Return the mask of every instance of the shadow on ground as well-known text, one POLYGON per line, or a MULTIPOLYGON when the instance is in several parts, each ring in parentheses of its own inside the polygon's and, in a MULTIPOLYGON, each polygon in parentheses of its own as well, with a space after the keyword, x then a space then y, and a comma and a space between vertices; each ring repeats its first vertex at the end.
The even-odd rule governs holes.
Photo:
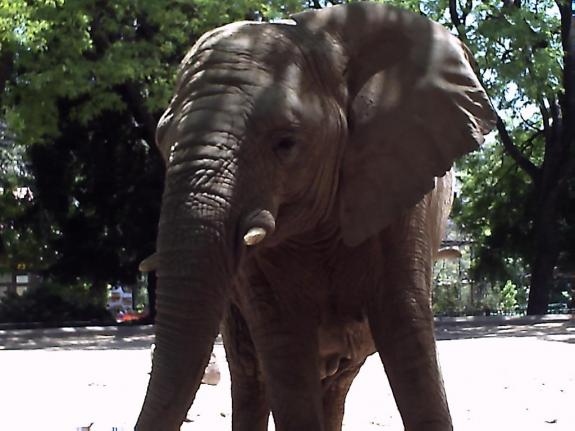
MULTIPOLYGON (((149 349, 154 339, 152 324, 141 326, 99 326, 64 328, 12 330, 0 330, 0 350, 136 350, 149 349)), ((450 340, 497 337, 534 337, 545 340, 575 344, 575 315, 551 315, 547 316, 512 318, 498 316, 477 318, 448 318, 438 319, 436 323, 437 340, 450 340)), ((219 337, 216 343, 222 343, 219 337)))
POLYGON ((154 340, 152 324, 143 326, 101 326, 18 330, 0 330, 0 350, 33 350, 37 349, 52 350, 116 350, 149 349, 154 340))
POLYGON ((448 340, 497 337, 534 337, 544 340, 570 343, 575 345, 575 315, 550 315, 544 316, 507 318, 497 316, 493 317, 477 318, 448 319, 444 320, 440 319, 436 322, 436 336, 438 340, 448 340))

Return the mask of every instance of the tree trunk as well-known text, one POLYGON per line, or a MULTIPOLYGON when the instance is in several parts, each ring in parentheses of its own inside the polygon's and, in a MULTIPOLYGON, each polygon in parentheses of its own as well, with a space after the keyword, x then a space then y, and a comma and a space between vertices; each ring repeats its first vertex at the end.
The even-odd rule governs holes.
POLYGON ((92 299, 96 305, 100 306, 105 307, 107 300, 107 285, 106 281, 102 280, 94 280, 90 287, 90 294, 92 299))
POLYGON ((147 285, 148 307, 148 315, 146 318, 146 322, 152 324, 155 322, 156 312, 156 290, 157 278, 155 273, 156 272, 152 271, 147 273, 147 285))
MULTIPOLYGON (((539 315, 546 314, 549 302, 549 294, 551 285, 553 281, 553 272, 557 256, 550 250, 543 250, 537 249, 532 267, 532 271, 527 311, 527 315, 539 315)), ((539 234, 543 236, 549 235, 547 234, 539 234)))
POLYGON ((546 314, 549 301, 549 295, 553 280, 553 274, 559 253, 558 213, 557 209, 559 190, 557 186, 555 189, 547 192, 539 201, 540 203, 536 211, 534 227, 534 242, 535 252, 531 266, 531 278, 527 312, 528 315, 537 315, 546 314))
POLYGON ((573 127, 572 122, 575 117, 575 94, 574 90, 575 70, 574 66, 575 48, 575 27, 571 15, 571 5, 567 1, 557 2, 561 15, 561 32, 565 66, 563 80, 565 92, 559 103, 560 113, 553 100, 550 110, 553 121, 550 128, 546 132, 546 150, 539 187, 540 197, 536 211, 534 228, 535 246, 535 254, 532 265, 531 286, 527 314, 546 314, 549 301, 549 294, 553 278, 553 273, 559 254, 561 237, 559 231, 559 217, 558 204, 562 200, 566 190, 567 180, 573 173, 573 127))

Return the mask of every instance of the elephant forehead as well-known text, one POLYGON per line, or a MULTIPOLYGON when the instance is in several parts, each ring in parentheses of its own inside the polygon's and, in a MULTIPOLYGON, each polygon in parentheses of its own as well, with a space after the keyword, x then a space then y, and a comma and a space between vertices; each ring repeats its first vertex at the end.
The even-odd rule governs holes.
POLYGON ((230 88, 252 86, 248 91, 251 95, 258 91, 255 87, 263 88, 278 84, 301 91, 305 82, 311 79, 304 74, 305 60, 294 39, 293 26, 272 24, 237 23, 216 30, 216 34, 202 37, 184 58, 178 72, 176 91, 180 98, 189 96, 195 91, 214 84, 226 85, 230 88))
POLYGON ((260 120, 264 120, 268 127, 281 126, 275 122, 285 123, 284 126, 298 127, 303 125, 308 122, 313 122, 320 118, 322 113, 321 105, 318 101, 318 99, 313 97, 313 92, 309 91, 309 85, 301 81, 298 75, 262 89, 254 99, 254 107, 252 112, 252 116, 256 121, 260 120))
POLYGON ((184 58, 182 65, 184 69, 195 62, 195 57, 206 51, 219 51, 225 56, 245 56, 268 64, 272 67, 276 64, 284 62, 286 58, 278 55, 287 52, 292 55, 298 50, 293 41, 294 34, 293 25, 250 22, 237 22, 216 29, 207 33, 200 38, 184 58))

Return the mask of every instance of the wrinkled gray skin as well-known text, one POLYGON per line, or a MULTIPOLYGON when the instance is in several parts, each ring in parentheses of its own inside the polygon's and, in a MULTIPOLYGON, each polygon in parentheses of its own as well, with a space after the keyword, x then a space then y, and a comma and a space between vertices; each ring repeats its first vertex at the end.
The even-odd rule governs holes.
POLYGON ((465 49, 445 29, 421 17, 386 6, 362 3, 300 14, 294 17, 296 24, 235 23, 204 35, 186 56, 180 68, 175 95, 158 128, 158 144, 165 157, 167 169, 155 262, 158 278, 157 298, 156 349, 149 386, 136 430, 178 430, 194 398, 221 322, 232 379, 233 430, 257 431, 266 430, 270 409, 279 431, 341 430, 345 396, 364 359, 377 350, 386 369, 406 430, 452 430, 452 426, 436 355, 430 299, 431 266, 451 203, 451 175, 444 176, 456 158, 476 148, 494 123, 490 105, 470 66, 465 49), (254 227, 262 228, 266 238, 248 247, 243 238, 254 227))

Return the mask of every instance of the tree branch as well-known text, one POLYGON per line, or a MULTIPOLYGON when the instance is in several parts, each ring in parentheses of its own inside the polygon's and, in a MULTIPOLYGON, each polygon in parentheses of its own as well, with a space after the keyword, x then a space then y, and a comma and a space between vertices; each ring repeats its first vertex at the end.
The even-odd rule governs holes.
POLYGON ((155 134, 157 121, 151 113, 146 108, 144 100, 136 83, 131 82, 122 84, 124 99, 125 103, 129 106, 130 110, 134 115, 136 121, 142 125, 143 127, 145 138, 149 145, 153 147, 155 143, 155 134))
POLYGON ((473 0, 467 0, 466 4, 462 7, 462 12, 461 21, 465 27, 466 24, 466 21, 467 17, 471 11, 473 7, 473 0))
MULTIPOLYGON (((536 181, 540 174, 540 169, 534 164, 514 145, 513 140, 506 128, 505 124, 500 116, 497 114, 497 128, 502 142, 507 153, 514 159, 518 166, 522 169, 535 181, 536 181)), ((452 22, 456 27, 460 37, 464 40, 466 36, 465 31, 462 25, 463 23, 457 12, 457 0, 449 0, 449 9, 452 22)), ((535 139, 539 133, 537 133, 528 139, 531 141, 535 139)), ((505 1, 507 7, 514 0, 505 1)), ((518 7, 522 4, 518 0, 514 6, 518 7)), ((472 2, 468 2, 465 7, 469 8, 472 2)))
POLYGON ((521 8, 521 0, 503 0, 504 7, 512 7, 521 8))
MULTIPOLYGON (((536 130, 529 138, 522 143, 520 151, 524 153, 526 149, 530 146, 536 138, 542 135, 544 135, 544 130, 536 130)), ((532 150, 529 154, 530 155, 532 154, 532 150)))
POLYGON ((12 75, 14 60, 14 56, 13 52, 7 49, 0 49, 0 96, 3 94, 7 83, 12 75))
POLYGON ((545 132, 546 134, 550 134, 550 114, 548 109, 544 102, 544 101, 543 97, 540 97, 538 101, 538 105, 541 113, 545 132))
POLYGON ((541 130, 534 124, 525 118, 523 116, 521 112, 519 110, 519 115, 523 123, 524 124, 529 128, 537 132, 543 133, 543 132, 545 129, 545 127, 543 131, 541 130))
POLYGON ((552 122, 551 126, 553 127, 555 126, 556 127, 560 122, 560 116, 559 107, 556 101, 552 100, 551 102, 550 100, 550 106, 549 111, 551 115, 552 122))
POLYGON ((449 0, 449 9, 451 20, 454 25, 457 29, 459 27, 463 24, 462 23, 458 14, 457 9, 457 0, 449 0))
POLYGON ((535 181, 539 175, 539 168, 535 165, 519 151, 519 149, 514 145, 513 140, 509 134, 501 117, 497 114, 497 128, 502 142, 506 151, 525 172, 535 181))
POLYGON ((571 20, 571 3, 567 0, 555 0, 561 16, 561 36, 564 52, 568 52, 568 45, 569 35, 571 20))

